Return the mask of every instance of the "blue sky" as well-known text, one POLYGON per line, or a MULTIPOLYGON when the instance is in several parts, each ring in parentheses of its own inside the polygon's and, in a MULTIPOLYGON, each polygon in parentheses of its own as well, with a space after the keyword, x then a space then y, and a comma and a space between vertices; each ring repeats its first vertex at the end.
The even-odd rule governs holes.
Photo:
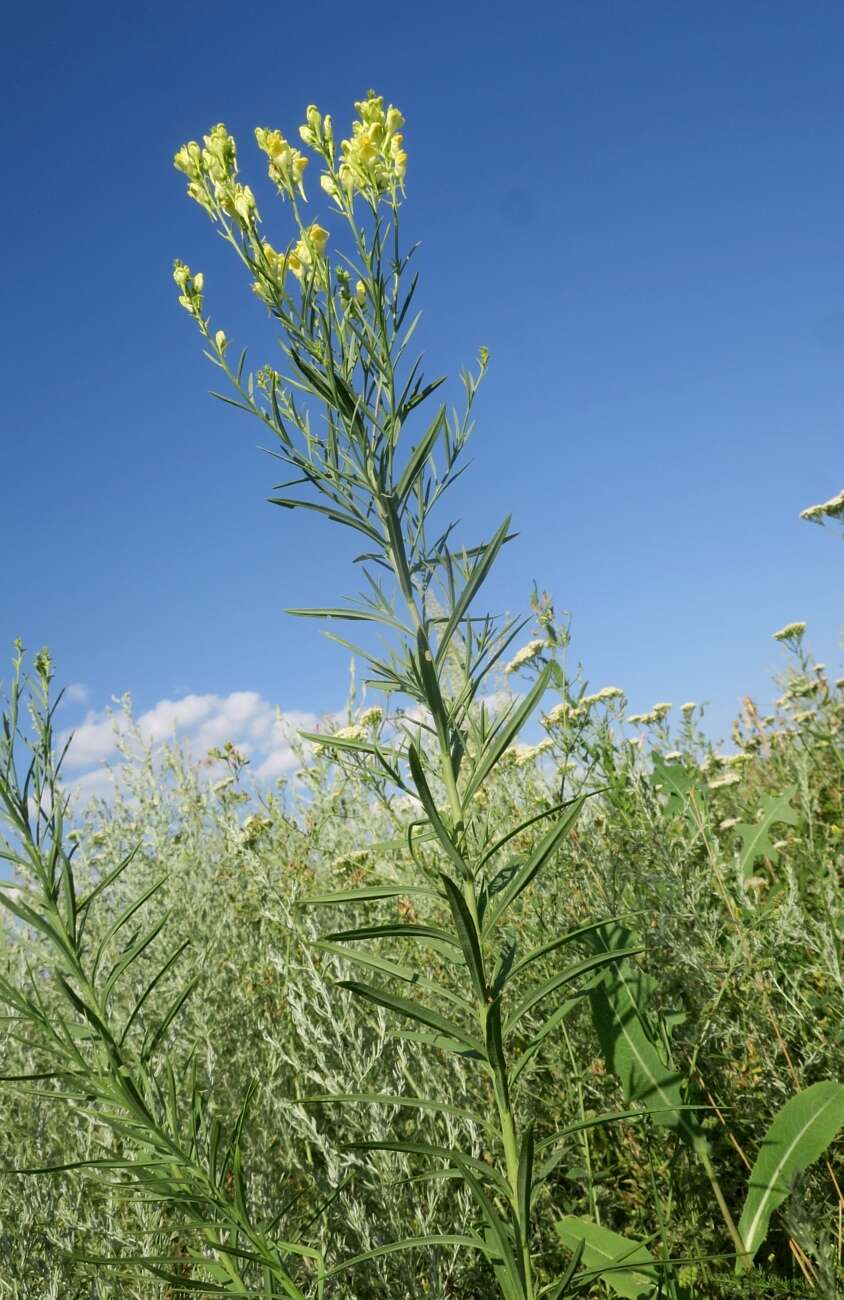
POLYGON ((262 310, 170 164, 175 147, 223 119, 240 141, 242 171, 272 210, 252 132, 259 123, 293 133, 311 100, 347 125, 353 101, 372 85, 404 110, 409 163, 405 232, 421 242, 420 332, 431 373, 454 373, 486 344, 493 360, 479 403, 472 467, 452 499, 465 538, 475 543, 512 510, 519 533, 488 590, 496 608, 523 609, 534 579, 573 615, 574 648, 593 687, 620 684, 637 710, 660 700, 708 699, 721 732, 746 692, 770 699, 769 673, 783 663, 770 632, 791 619, 806 619, 817 656, 840 668, 842 545, 833 533, 800 522, 799 510, 840 490, 844 376, 844 8, 829 3, 751 3, 432 3, 371 11, 327 0, 317 10, 257 0, 242 12, 211 2, 61 5, 52 0, 38 14, 18 5, 4 22, 5 176, 2 424, 6 551, 0 641, 52 646, 62 681, 75 684, 64 717, 95 726, 112 696, 131 691, 138 713, 222 732, 247 715, 265 732, 271 707, 310 715, 342 705, 349 667, 342 651, 282 612, 285 606, 333 602, 355 588, 343 537, 266 504, 278 467, 257 449, 261 431, 206 396, 214 378, 169 278, 174 255, 204 271, 214 320, 240 343, 265 340, 262 310))

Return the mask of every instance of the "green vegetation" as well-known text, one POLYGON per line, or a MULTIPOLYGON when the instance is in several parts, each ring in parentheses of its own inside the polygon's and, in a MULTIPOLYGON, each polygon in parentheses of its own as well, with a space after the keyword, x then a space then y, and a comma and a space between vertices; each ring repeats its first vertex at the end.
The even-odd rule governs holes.
MULTIPOLYGON (((843 1248, 839 1131, 844 1121, 840 879, 844 855, 844 681, 832 682, 805 649, 802 623, 774 634, 791 656, 774 715, 763 717, 748 699, 726 755, 711 745, 696 703, 629 716, 620 687, 595 689, 568 663, 570 635, 548 596, 534 592, 532 621, 478 613, 479 593, 511 531, 506 519, 488 542, 459 549, 439 507, 458 476, 487 352, 463 379, 465 410, 421 412, 438 388, 409 356, 416 285, 398 226, 407 161, 400 113, 370 93, 338 149, 330 120, 310 106, 300 137, 323 164, 321 186, 349 253, 330 261, 328 227, 303 217, 306 157, 275 130, 255 133, 291 219, 283 253, 262 237, 255 194, 239 181, 236 144, 221 125, 175 155, 194 197, 236 252, 280 332, 284 373, 267 364, 253 374, 204 312, 205 278, 177 262, 174 277, 236 407, 269 429, 291 477, 273 503, 316 512, 354 534, 363 594, 343 605, 290 612, 334 625, 352 621, 363 643, 350 644, 380 705, 351 696, 347 724, 301 735, 299 779, 262 790, 250 784, 246 759, 231 745, 208 755, 222 782, 176 747, 153 753, 136 733, 112 798, 70 820, 54 729, 53 664, 41 651, 29 676, 18 645, 0 744, 0 797, 16 884, 4 886, 5 1094, 0 1297, 382 1297, 547 1298, 835 1295, 843 1248), (530 746, 518 738, 537 723, 543 738, 530 746)), ((806 513, 815 522, 839 514, 836 498, 806 513)))

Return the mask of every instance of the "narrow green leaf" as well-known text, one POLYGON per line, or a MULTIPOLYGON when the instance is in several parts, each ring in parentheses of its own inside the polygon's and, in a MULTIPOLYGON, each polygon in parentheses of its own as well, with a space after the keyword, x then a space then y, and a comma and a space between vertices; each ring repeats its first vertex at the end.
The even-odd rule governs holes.
POLYGON ((446 930, 436 927, 409 923, 397 922, 395 923, 373 926, 365 926, 328 934, 323 937, 330 942, 339 942, 388 937, 418 940, 435 940, 439 943, 447 943, 459 949, 459 941, 446 930))
POLYGON ((620 920, 620 916, 592 922, 579 926, 548 942, 530 951, 514 965, 509 973, 508 979, 513 979, 536 961, 561 947, 574 942, 586 940, 595 931, 620 920))
POLYGON ((154 882, 125 908, 108 928, 102 940, 99 945, 93 962, 91 979, 94 980, 98 969, 109 943, 120 930, 131 918, 153 895, 158 892, 167 880, 168 876, 164 875, 154 882))
POLYGON ((474 1237, 451 1234, 430 1234, 425 1236, 405 1239, 380 1246, 345 1260, 324 1272, 325 1279, 336 1276, 362 1263, 394 1253, 415 1249, 428 1249, 433 1246, 455 1247, 455 1246, 478 1250, 485 1254, 490 1253, 484 1242, 474 1237))
POLYGON ((452 638, 460 623, 489 573, 492 566, 508 535, 508 530, 511 520, 509 515, 499 528, 474 565, 456 603, 449 619, 439 639, 436 660, 438 667, 443 662, 452 638))
POLYGON ((270 504, 275 504, 288 509, 307 509, 327 517, 330 521, 339 523, 362 533, 379 546, 383 545, 383 538, 374 527, 362 519, 342 511, 336 507, 325 506, 319 503, 287 498, 273 497, 268 499, 270 504))
POLYGON ((472 1009, 468 1001, 459 994, 420 975, 416 969, 406 964, 397 962, 367 950, 362 951, 321 940, 314 943, 315 948, 340 957, 347 962, 389 976, 400 979, 420 989, 453 1002, 468 1014, 472 1009))
POLYGON ((418 476, 435 447, 446 412, 446 408, 443 403, 419 443, 413 451, 402 474, 396 489, 396 497, 400 505, 404 505, 408 497, 413 490, 418 476))
POLYGON ((465 875, 466 865, 437 809, 423 770, 420 757, 415 745, 410 741, 408 748, 408 760, 413 781, 421 801, 437 837, 450 859, 462 875, 465 875))
POLYGON ((310 896, 299 901, 297 905, 301 907, 320 906, 330 906, 356 902, 364 902, 408 896, 426 896, 435 898, 440 897, 433 888, 425 886, 384 883, 350 890, 342 890, 325 894, 310 896))
POLYGON ((526 722, 545 692, 550 676, 550 665, 547 664, 538 677, 533 687, 520 704, 505 715, 491 734, 486 746, 479 757, 479 761, 467 785, 464 799, 468 801, 479 788, 526 722))
POLYGON ((347 989, 354 994, 392 1011, 401 1016, 421 1023, 450 1039, 463 1043, 465 1047, 483 1054, 483 1045, 464 1030, 460 1026, 421 1004, 398 997, 383 989, 353 981, 340 981, 339 986, 347 989))
POLYGON ((296 1102, 324 1105, 336 1104, 343 1105, 378 1105, 402 1109, 416 1109, 438 1114, 448 1114, 481 1125, 487 1125, 488 1121, 473 1111, 447 1103, 428 1099, 397 1094, 361 1093, 323 1094, 298 1097, 296 1102))
POLYGON ((504 1031, 506 1037, 513 1030, 525 1014, 546 997, 582 976, 608 964, 613 964, 623 957, 640 953, 644 949, 640 946, 595 954, 572 965, 538 985, 532 987, 518 1004, 508 1019, 504 1031))
POLYGON ((511 872, 510 877, 500 890, 496 891, 496 882, 508 868, 503 868, 488 886, 484 897, 491 899, 485 910, 483 927, 484 933, 491 931, 512 903, 533 880, 558 847, 578 816, 587 796, 580 796, 571 802, 566 813, 542 838, 527 858, 511 872))
POLYGON ((458 887, 446 874, 442 873, 441 878, 464 955, 476 992, 481 1003, 487 1000, 487 987, 483 960, 477 928, 465 900, 458 887))
POLYGON ((523 1232, 528 1233, 530 1223, 533 1183, 533 1171, 535 1146, 534 1129, 534 1123, 530 1122, 526 1128, 520 1144, 517 1188, 518 1206, 523 1232))

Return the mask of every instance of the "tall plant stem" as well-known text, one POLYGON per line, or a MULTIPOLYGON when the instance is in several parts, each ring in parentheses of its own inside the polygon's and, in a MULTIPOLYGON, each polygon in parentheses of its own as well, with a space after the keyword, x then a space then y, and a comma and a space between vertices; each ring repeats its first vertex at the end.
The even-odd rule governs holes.
MULTIPOLYGON (((511 1104, 507 1066, 502 1047, 499 1065, 491 1064, 500 1138, 504 1155, 511 1211, 518 1228, 521 1247, 525 1300, 536 1300, 529 1243, 530 1233, 529 1215, 523 1211, 520 1194, 520 1160, 516 1124, 511 1104)), ((450 738, 445 729, 437 700, 430 698, 427 702, 435 724, 439 754, 439 774, 447 794, 454 830, 462 831, 464 823, 464 809, 457 785, 451 753, 450 738)), ((415 589, 404 555, 399 554, 395 545, 389 545, 388 550, 391 564, 419 638, 420 653, 426 655, 433 665, 434 659, 424 620, 420 612, 415 589)), ((463 849, 462 854, 465 864, 465 878, 462 884, 462 894, 478 935, 482 933, 473 871, 463 849)), ((478 1001, 478 1016, 482 1042, 487 1042, 492 996, 488 991, 486 1001, 478 1001)), ((387 510, 379 499, 379 511, 388 536, 387 510)))

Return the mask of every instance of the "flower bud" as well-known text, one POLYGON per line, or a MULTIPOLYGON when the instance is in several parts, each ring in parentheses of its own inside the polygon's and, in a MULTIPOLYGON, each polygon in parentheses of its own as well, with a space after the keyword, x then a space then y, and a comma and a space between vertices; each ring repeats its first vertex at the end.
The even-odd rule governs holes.
POLYGON ((200 272, 193 277, 193 287, 197 293, 201 293, 204 288, 204 274, 200 272))
POLYGON ((227 345, 227 341, 225 333, 222 329, 216 332, 215 337, 215 345, 218 351, 222 353, 227 345))

